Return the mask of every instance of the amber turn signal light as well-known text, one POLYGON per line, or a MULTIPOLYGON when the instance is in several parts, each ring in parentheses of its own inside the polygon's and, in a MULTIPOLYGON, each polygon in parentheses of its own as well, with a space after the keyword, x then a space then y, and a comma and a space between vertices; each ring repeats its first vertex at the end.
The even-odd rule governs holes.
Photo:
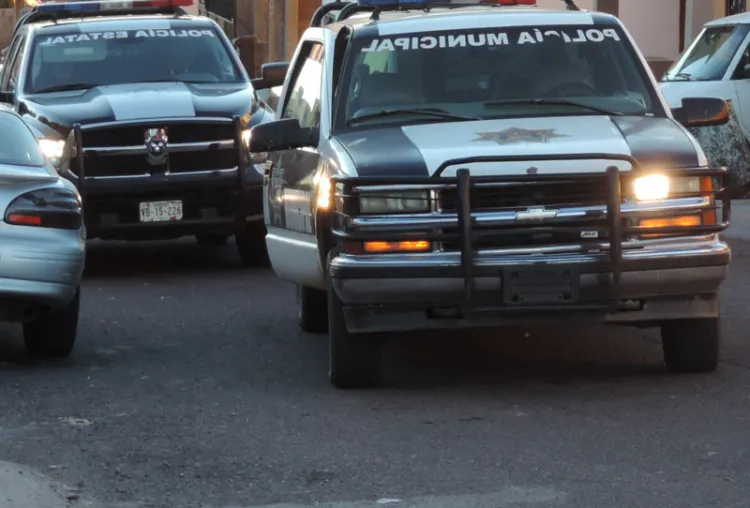
POLYGON ((423 252, 431 250, 431 243, 424 240, 411 240, 409 241, 390 242, 380 241, 372 241, 364 243, 364 251, 371 254, 378 253, 409 252, 423 252))

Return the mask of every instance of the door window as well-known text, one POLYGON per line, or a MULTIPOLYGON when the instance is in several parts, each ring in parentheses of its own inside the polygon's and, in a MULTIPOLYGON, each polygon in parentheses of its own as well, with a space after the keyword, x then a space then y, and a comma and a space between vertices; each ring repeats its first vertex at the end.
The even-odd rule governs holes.
POLYGON ((316 42, 307 43, 303 48, 297 63, 289 95, 282 118, 295 118, 299 121, 301 126, 306 128, 315 127, 320 124, 320 111, 322 87, 324 48, 322 44, 316 42))
POLYGON ((16 37, 10 48, 5 64, 2 75, 2 80, 0 83, 0 89, 3 91, 14 91, 16 86, 20 68, 20 64, 22 59, 25 40, 25 35, 21 35, 16 37))
POLYGON ((18 49, 14 58, 9 77, 8 86, 8 91, 15 91, 17 86, 20 73, 20 69, 23 58, 23 54, 25 45, 25 37, 23 37, 19 44, 18 49))

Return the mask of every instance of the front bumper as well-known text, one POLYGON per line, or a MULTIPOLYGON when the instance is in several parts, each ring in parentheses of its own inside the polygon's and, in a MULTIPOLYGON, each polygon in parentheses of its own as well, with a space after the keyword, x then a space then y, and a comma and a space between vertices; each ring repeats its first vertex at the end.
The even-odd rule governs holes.
POLYGON ((84 145, 84 134, 117 127, 129 128, 138 127, 142 122, 120 122, 115 124, 75 125, 72 132, 74 147, 81 147, 64 174, 77 185, 83 200, 84 220, 89 238, 118 239, 162 239, 201 234, 232 234, 251 222, 262 222, 262 177, 252 166, 241 139, 242 125, 240 118, 230 119, 181 118, 161 120, 166 125, 200 124, 212 123, 225 130, 233 125, 234 139, 178 143, 167 146, 166 154, 184 157, 193 154, 202 161, 212 152, 226 160, 229 153, 235 167, 205 170, 203 166, 191 167, 189 171, 182 171, 180 167, 167 168, 134 174, 89 174, 85 160, 91 159, 99 170, 111 160, 121 172, 124 164, 111 157, 147 157, 145 145, 88 147, 84 145), (179 201, 182 206, 182 219, 144 222, 140 218, 141 202, 179 201))
POLYGON ((729 246, 715 239, 703 238, 679 246, 647 247, 623 252, 616 304, 611 304, 613 277, 607 269, 608 254, 553 254, 544 256, 545 266, 569 269, 576 280, 571 285, 578 293, 576 303, 524 305, 512 303, 512 289, 503 284, 513 272, 529 270, 539 266, 539 256, 484 252, 476 256, 470 309, 465 308, 465 280, 462 275, 460 253, 443 253, 420 255, 384 255, 367 259, 356 256, 340 255, 332 259, 329 267, 334 289, 346 306, 347 321, 352 331, 394 331, 441 327, 474 326, 493 324, 528 322, 532 313, 534 322, 540 319, 557 320, 563 318, 597 322, 645 324, 680 318, 716 317, 719 313, 715 294, 726 277, 731 255, 729 246))
MULTIPOLYGON (((731 255, 729 247, 718 239, 717 233, 728 227, 730 204, 723 185, 717 190, 706 190, 664 203, 644 207, 623 204, 619 170, 613 166, 606 171, 607 203, 599 210, 561 209, 558 218, 532 223, 509 222, 499 213, 482 213, 471 208, 471 190, 477 185, 507 185, 515 180, 531 183, 538 180, 573 179, 580 175, 533 175, 471 178, 468 170, 459 170, 456 178, 434 177, 417 181, 351 178, 336 178, 336 200, 343 205, 333 214, 333 232, 339 243, 338 253, 330 259, 329 270, 333 288, 342 301, 348 328, 355 332, 397 331, 439 327, 481 326, 506 323, 564 319, 649 325, 673 319, 719 316, 717 291, 726 276, 731 255), (455 214, 435 213, 408 217, 359 217, 347 203, 356 202, 356 194, 394 186, 400 189, 455 186, 459 200, 455 214), (554 245, 493 249, 477 248, 478 242, 525 233, 555 233, 559 230, 580 235, 578 245, 554 245), (436 249, 427 253, 366 255, 349 251, 346 246, 368 241, 394 242, 423 237, 439 245, 457 245, 454 251, 436 249), (629 225, 632 220, 690 213, 716 213, 716 198, 722 198, 721 218, 696 226, 641 227, 629 225), (598 240, 584 240, 583 233, 598 229, 598 240), (644 239, 643 234, 662 235, 659 239, 644 239)), ((672 173, 725 178, 726 169, 677 170, 672 173)))

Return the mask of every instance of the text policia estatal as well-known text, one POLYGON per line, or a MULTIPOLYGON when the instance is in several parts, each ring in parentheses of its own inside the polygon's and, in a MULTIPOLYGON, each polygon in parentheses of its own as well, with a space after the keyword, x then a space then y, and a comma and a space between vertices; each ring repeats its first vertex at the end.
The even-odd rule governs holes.
POLYGON ((618 33, 613 29, 582 29, 566 31, 547 29, 534 29, 511 36, 505 32, 479 33, 466 33, 430 36, 414 36, 374 39, 370 45, 363 48, 361 52, 374 52, 440 48, 496 46, 514 44, 533 44, 544 43, 547 38, 561 38, 565 43, 600 42, 608 40, 621 41, 618 33))
POLYGON ((38 44, 45 46, 49 45, 66 44, 94 41, 104 39, 104 40, 138 38, 167 38, 174 37, 178 38, 193 37, 215 37, 214 31, 205 29, 187 29, 175 30, 159 29, 155 30, 152 29, 148 30, 115 31, 101 32, 95 32, 50 36, 38 44))

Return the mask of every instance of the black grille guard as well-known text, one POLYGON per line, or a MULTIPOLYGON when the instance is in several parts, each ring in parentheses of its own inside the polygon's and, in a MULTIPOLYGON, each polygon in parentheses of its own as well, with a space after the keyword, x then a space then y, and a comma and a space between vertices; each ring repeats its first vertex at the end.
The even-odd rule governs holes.
MULTIPOLYGON (((76 178, 74 183, 85 201, 86 177, 82 137, 84 131, 102 129, 122 125, 145 125, 149 122, 140 119, 130 121, 110 122, 88 125, 74 124, 72 130, 74 145, 77 151, 76 164, 76 178)), ((241 116, 235 115, 231 120, 227 119, 211 119, 199 117, 172 119, 171 122, 188 123, 214 123, 218 125, 224 125, 230 122, 234 125, 233 141, 238 154, 238 163, 237 174, 239 189, 245 188, 245 169, 249 164, 249 157, 247 152, 243 147, 242 135, 243 125, 241 116)), ((157 121, 149 123, 160 123, 157 121)))
MULTIPOLYGON (((555 225, 554 221, 520 227, 486 226, 479 228, 471 207, 471 190, 481 185, 545 182, 549 183, 601 178, 606 188, 606 225, 608 236, 608 261, 602 270, 611 275, 610 298, 611 305, 616 306, 618 302, 624 237, 641 234, 656 235, 697 236, 719 233, 728 229, 731 209, 728 168, 665 168, 661 173, 673 177, 712 177, 711 189, 669 195, 669 199, 711 197, 711 206, 696 206, 690 209, 696 212, 717 211, 717 202, 721 202, 721 217, 716 217, 715 224, 695 226, 674 226, 656 227, 624 226, 622 210, 623 194, 621 186, 623 179, 641 176, 652 173, 641 167, 633 157, 614 154, 546 155, 498 157, 487 156, 452 159, 443 163, 432 177, 362 177, 332 176, 333 203, 338 203, 333 214, 332 233, 341 243, 371 241, 397 242, 417 239, 435 242, 454 241, 460 246, 460 264, 464 282, 466 312, 470 308, 474 290, 475 246, 476 239, 502 235, 547 232, 581 232, 592 229, 586 226, 555 225), (358 214, 358 196, 360 192, 370 195, 379 191, 357 188, 368 186, 398 187, 392 191, 456 188, 457 195, 456 221, 447 222, 438 212, 421 216, 426 220, 439 218, 439 225, 422 227, 394 223, 392 227, 380 227, 372 231, 362 231, 352 227, 353 219, 366 216, 358 214), (616 160, 628 162, 632 169, 622 172, 615 166, 609 166, 604 173, 529 174, 493 176, 472 176, 470 170, 461 166, 478 163, 550 161, 556 160, 616 160), (459 167, 454 178, 440 176, 448 167, 459 167), (454 233, 441 231, 447 227, 458 231, 454 233)), ((628 217, 637 218, 665 217, 650 210, 628 210, 628 217)), ((585 241, 582 237, 581 243, 601 244, 601 239, 585 241)), ((685 210, 675 210, 674 215, 686 215, 685 210)))

